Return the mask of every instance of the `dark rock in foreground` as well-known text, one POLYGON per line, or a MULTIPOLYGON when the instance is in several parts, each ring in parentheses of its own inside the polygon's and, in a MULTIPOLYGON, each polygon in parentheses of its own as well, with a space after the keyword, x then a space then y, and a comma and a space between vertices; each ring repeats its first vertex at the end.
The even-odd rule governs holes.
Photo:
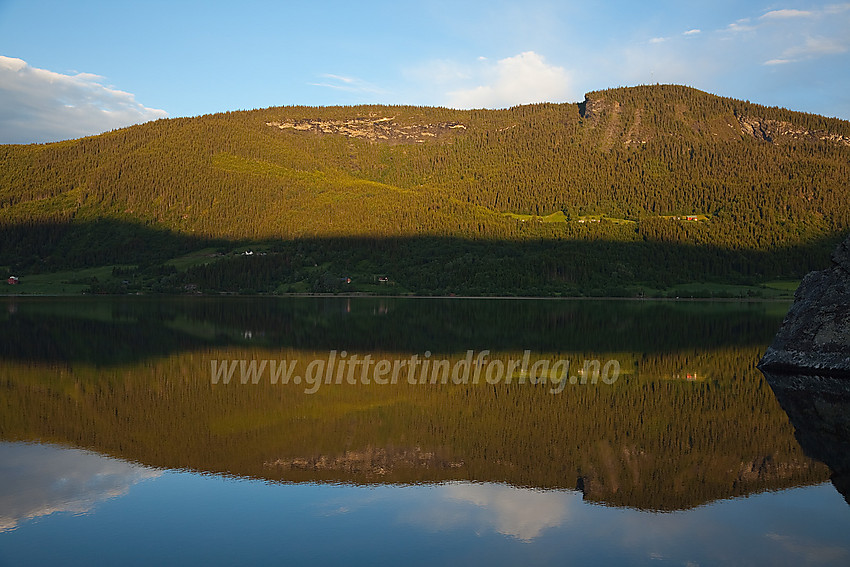
POLYGON ((832 256, 833 265, 826 270, 809 273, 801 283, 795 294, 795 301, 787 314, 777 335, 759 364, 760 368, 777 372, 850 376, 850 236, 837 247, 832 256))

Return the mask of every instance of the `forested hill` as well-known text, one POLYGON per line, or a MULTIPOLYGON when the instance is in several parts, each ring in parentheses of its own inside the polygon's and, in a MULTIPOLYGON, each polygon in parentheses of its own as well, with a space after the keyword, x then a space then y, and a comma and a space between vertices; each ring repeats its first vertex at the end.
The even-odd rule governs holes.
POLYGON ((122 265, 128 274, 169 279, 164 289, 251 291, 328 291, 346 274, 371 283, 383 274, 402 291, 557 294, 645 285, 658 288, 689 281, 743 283, 798 277, 827 263, 830 248, 850 229, 850 123, 711 95, 681 86, 649 86, 592 92, 579 104, 534 104, 502 110, 459 110, 409 106, 285 107, 156 121, 87 138, 44 145, 0 146, 0 265, 22 274, 99 265, 122 265), (188 262, 172 274, 161 265, 171 258, 211 247, 216 250, 202 262, 188 262), (268 253, 249 260, 228 253, 248 245, 268 253))

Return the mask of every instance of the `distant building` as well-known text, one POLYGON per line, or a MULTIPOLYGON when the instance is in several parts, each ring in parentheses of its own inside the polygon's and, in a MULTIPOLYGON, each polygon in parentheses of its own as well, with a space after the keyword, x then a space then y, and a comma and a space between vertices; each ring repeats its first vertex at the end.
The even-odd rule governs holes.
POLYGON ((19 278, 15 276, 10 276, 7 281, 8 284, 11 285, 15 285, 19 284, 19 278))

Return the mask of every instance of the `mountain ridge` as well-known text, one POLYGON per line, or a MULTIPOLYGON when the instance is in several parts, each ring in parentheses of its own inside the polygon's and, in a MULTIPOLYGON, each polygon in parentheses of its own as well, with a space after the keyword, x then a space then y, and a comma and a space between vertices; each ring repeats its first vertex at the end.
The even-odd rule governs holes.
MULTIPOLYGON (((242 241, 293 243, 300 239, 353 238, 444 238, 507 243, 520 249, 528 242, 592 242, 601 240, 646 245, 657 243, 775 253, 778 258, 753 268, 754 278, 799 278, 811 268, 780 256, 785 248, 813 247, 812 266, 849 230, 850 122, 714 96, 688 87, 660 85, 591 91, 582 103, 524 105, 501 110, 462 110, 414 106, 281 107, 161 120, 78 140, 31 146, 0 146, 0 229, 20 235, 14 243, 0 243, 0 265, 19 271, 80 267, 61 262, 61 250, 79 240, 84 225, 106 220, 168 232, 235 246, 242 241), (51 236, 39 232, 37 226, 58 226, 51 236)), ((658 258, 658 267, 626 265, 636 282, 655 280, 661 270, 675 271, 676 258, 658 258)), ((99 256, 114 264, 135 264, 130 252, 99 256)), ((717 274, 675 274, 674 281, 706 281, 717 274)), ((105 232, 88 246, 106 247, 111 236, 105 232)), ((555 273, 570 269, 570 258, 558 258, 555 273)))

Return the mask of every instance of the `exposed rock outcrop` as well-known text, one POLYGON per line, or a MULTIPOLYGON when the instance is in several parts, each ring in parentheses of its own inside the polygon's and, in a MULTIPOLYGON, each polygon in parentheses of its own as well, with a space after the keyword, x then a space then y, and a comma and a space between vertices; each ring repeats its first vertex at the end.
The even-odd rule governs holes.
POLYGON ((611 110, 619 109, 619 103, 615 101, 612 104, 601 98, 591 98, 586 95, 584 101, 578 105, 581 118, 588 120, 595 120, 606 114, 611 110))
POLYGON ((790 122, 765 119, 748 116, 739 116, 739 121, 742 133, 767 142, 776 143, 780 141, 791 140, 823 141, 850 146, 850 137, 828 132, 822 130, 812 131, 796 126, 790 122))
POLYGON ((350 138, 357 138, 364 139, 374 142, 407 143, 421 143, 427 140, 440 139, 453 132, 465 130, 466 126, 458 122, 434 123, 415 125, 404 125, 397 123, 393 117, 371 117, 342 120, 305 119, 290 121, 275 121, 266 123, 267 126, 321 134, 340 134, 350 138))
POLYGON ((801 283, 795 294, 795 301, 787 314, 777 335, 759 364, 760 368, 777 372, 850 376, 850 236, 837 247, 832 256, 832 266, 825 270, 808 274, 801 283))

